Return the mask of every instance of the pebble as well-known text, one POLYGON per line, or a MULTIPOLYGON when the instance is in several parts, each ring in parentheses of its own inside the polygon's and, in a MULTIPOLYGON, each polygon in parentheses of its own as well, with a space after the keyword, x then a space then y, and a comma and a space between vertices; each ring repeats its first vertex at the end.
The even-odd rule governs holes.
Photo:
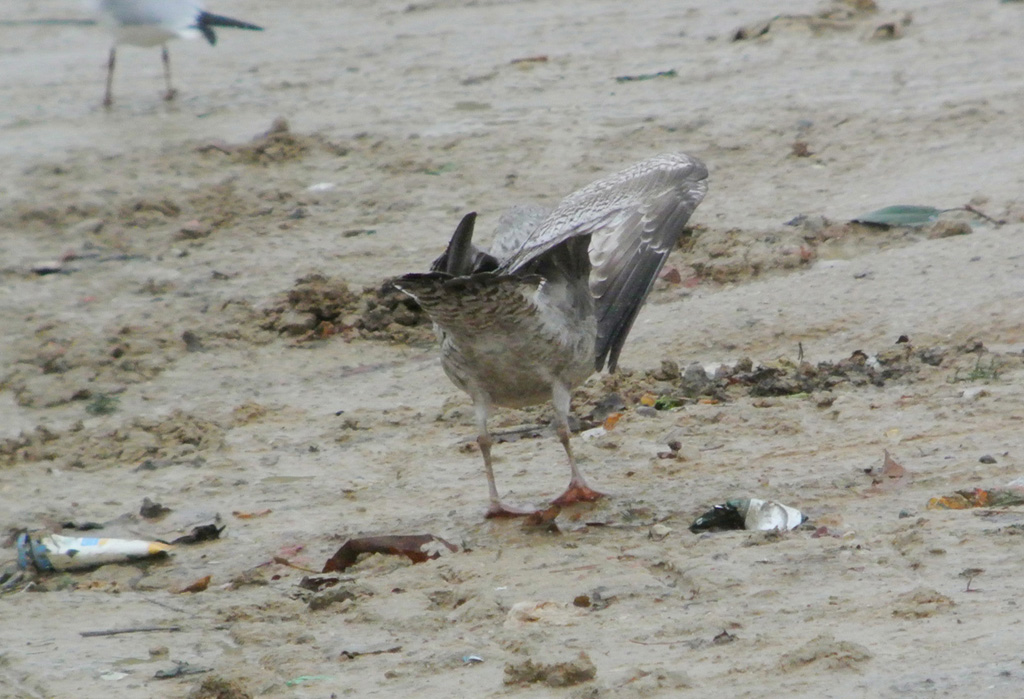
POLYGON ((61 272, 63 269, 62 263, 58 261, 45 261, 36 263, 31 267, 31 271, 36 274, 42 276, 61 272))
POLYGON ((176 237, 178 240, 190 240, 208 237, 212 231, 212 227, 197 220, 193 220, 182 225, 176 237))
POLYGON ((663 524, 658 523, 651 526, 649 530, 649 538, 655 541, 661 541, 667 537, 673 530, 673 529, 663 524))

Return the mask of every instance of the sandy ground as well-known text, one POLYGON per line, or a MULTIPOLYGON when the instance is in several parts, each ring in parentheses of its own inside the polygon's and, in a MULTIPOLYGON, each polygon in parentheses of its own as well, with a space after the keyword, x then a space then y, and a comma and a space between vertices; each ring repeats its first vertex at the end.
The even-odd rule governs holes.
MULTIPOLYGON (((356 0, 352 2, 225 0, 212 9, 267 26, 263 34, 223 31, 216 49, 198 41, 170 46, 180 98, 164 104, 158 50, 122 49, 112 111, 100 108, 108 39, 96 28, 10 22, 83 16, 76 5, 44 0, 5 7, 0 43, 0 524, 5 532, 99 521, 108 535, 169 538, 219 514, 223 536, 148 565, 115 565, 18 584, 0 599, 0 697, 657 696, 1020 696, 1024 683, 1019 573, 1024 527, 1020 507, 928 510, 929 498, 1012 483, 1024 466, 1024 64, 1024 4, 991 1, 886 0, 877 13, 812 2, 356 0), (612 390, 628 405, 611 433, 574 442, 584 473, 610 498, 560 513, 557 534, 483 519, 486 491, 467 399, 445 380, 423 318, 375 291, 387 277, 427 268, 463 212, 476 209, 484 232, 512 202, 556 200, 598 177, 656 153, 681 149, 707 161, 711 190, 632 333, 616 377, 594 377, 576 396, 580 416, 612 390), (317 570, 349 536, 431 533, 467 549, 417 566, 398 556, 366 557, 321 593, 301 588, 302 566, 317 570), (772 498, 803 509, 811 523, 786 535, 736 531, 691 535, 692 518, 730 497, 772 498), (888 204, 958 207, 970 202, 1005 225, 954 212, 942 228, 876 230, 844 223, 888 204), (746 357, 763 372, 688 392, 671 365, 732 366, 746 357), (181 630, 83 638, 79 632, 157 625, 181 630), (145 496, 173 510, 159 521, 137 515, 145 496), (902 478, 877 477, 886 450, 907 472, 902 478), (157 680, 180 662, 209 672, 157 680), (644 409, 644 395, 669 397, 672 410, 644 409), (204 575, 212 577, 205 592, 178 592, 204 575), (982 568, 967 591, 964 569, 982 568), (291 129, 266 135, 279 116, 291 129), (615 79, 676 71, 647 81, 615 79)), ((544 434, 495 446, 499 485, 512 501, 540 505, 561 491, 568 473, 558 441, 544 434)), ((547 422, 544 408, 499 414, 496 428, 547 422)))

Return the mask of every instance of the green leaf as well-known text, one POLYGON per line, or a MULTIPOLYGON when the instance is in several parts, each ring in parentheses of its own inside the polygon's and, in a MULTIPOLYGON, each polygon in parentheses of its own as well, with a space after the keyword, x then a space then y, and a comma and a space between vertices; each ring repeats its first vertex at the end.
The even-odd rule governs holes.
POLYGON ((677 398, 668 395, 664 395, 657 398, 653 406, 657 410, 670 410, 679 407, 683 405, 683 401, 677 398))
POLYGON ((873 211, 852 220, 855 223, 890 227, 895 226, 913 227, 926 225, 936 220, 943 211, 934 207, 905 205, 894 205, 873 211))

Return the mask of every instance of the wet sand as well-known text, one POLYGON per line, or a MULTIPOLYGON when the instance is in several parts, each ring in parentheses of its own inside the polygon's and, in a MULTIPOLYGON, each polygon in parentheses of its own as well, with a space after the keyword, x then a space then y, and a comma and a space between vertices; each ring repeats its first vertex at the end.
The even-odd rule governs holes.
MULTIPOLYGON (((709 690, 744 696, 1018 695, 1021 681, 1017 571, 1024 514, 1019 507, 928 510, 930 497, 1006 485, 1022 475, 1024 377, 1024 96, 1019 55, 1022 4, 888 1, 875 13, 819 2, 434 2, 265 3, 224 0, 209 9, 266 26, 262 34, 222 30, 217 47, 183 41, 170 45, 179 100, 164 104, 159 50, 121 49, 112 111, 100 107, 108 40, 97 28, 0 24, 0 151, 6 171, 0 191, 0 522, 5 532, 98 521, 109 536, 168 538, 220 515, 221 540, 179 548, 169 560, 51 576, 0 597, 0 696, 211 697, 219 680, 232 696, 705 696, 709 690), (607 435, 572 441, 582 470, 607 499, 561 512, 557 534, 483 519, 487 498, 469 400, 445 379, 424 318, 378 289, 388 277, 428 268, 464 212, 476 210, 484 233, 513 202, 549 204, 604 174, 665 151, 686 151, 709 164, 711 188, 625 345, 618 376, 593 376, 573 401, 584 422, 599 400, 617 391, 627 408, 607 435), (465 550, 417 565, 399 556, 371 556, 340 574, 336 586, 318 593, 298 585, 352 536, 434 533, 465 550), (739 531, 692 535, 686 527, 710 506, 736 496, 776 499, 808 514, 807 527, 782 535, 739 531), (874 209, 896 204, 978 208, 1004 225, 964 212, 945 213, 940 226, 881 230, 846 223, 874 209), (749 358, 753 373, 691 394, 672 368, 733 366, 749 358), (182 630, 82 638, 80 631, 175 625, 182 630), (173 510, 158 522, 137 515, 146 496, 173 510), (886 450, 908 473, 899 479, 879 476, 886 450), (156 680, 180 662, 209 672, 156 680), (662 395, 678 407, 652 411, 643 404, 662 395), (209 574, 205 592, 177 592, 209 574)), ((511 502, 540 506, 563 490, 568 472, 558 440, 544 430, 494 447, 498 485, 511 502)), ((18 10, 17 20, 80 16, 77 7, 46 0, 18 10)), ((495 429, 549 423, 550 406, 498 414, 495 429)))

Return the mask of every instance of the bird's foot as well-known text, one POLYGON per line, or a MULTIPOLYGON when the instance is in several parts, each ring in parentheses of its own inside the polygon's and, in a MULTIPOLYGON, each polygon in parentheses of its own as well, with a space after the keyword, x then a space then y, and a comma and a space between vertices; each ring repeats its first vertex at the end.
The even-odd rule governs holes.
POLYGON ((176 97, 178 93, 177 89, 171 88, 166 91, 163 97, 164 101, 173 101, 176 97))
POLYGON ((527 517, 536 514, 536 510, 519 508, 506 505, 500 501, 496 501, 491 503, 485 516, 486 519, 504 518, 527 517))
POLYGON ((602 498, 604 494, 594 490, 582 482, 571 482, 565 492, 560 496, 552 501, 553 504, 563 506, 581 502, 593 502, 602 498))

